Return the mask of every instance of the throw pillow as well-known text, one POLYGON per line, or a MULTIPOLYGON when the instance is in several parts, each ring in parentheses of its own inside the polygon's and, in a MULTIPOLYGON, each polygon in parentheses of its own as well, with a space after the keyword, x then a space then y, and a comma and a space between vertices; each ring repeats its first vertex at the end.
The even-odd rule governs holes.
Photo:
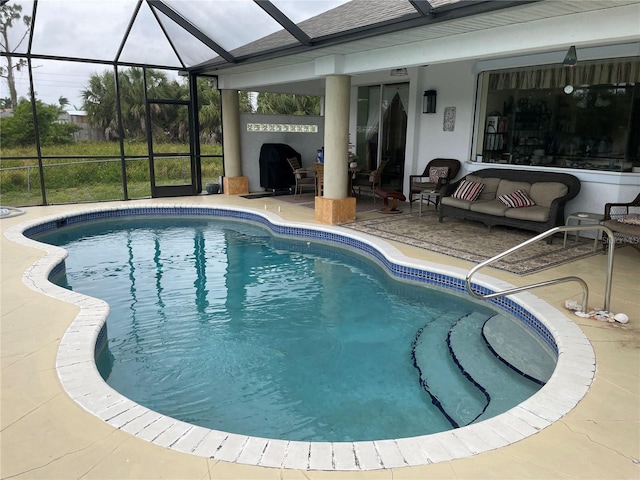
POLYGON ((479 196, 481 192, 484 187, 484 184, 479 182, 471 182, 466 180, 462 180, 456 190, 451 197, 464 200, 471 201, 475 201, 479 196))
POLYGON ((618 220, 617 221, 622 223, 634 225, 640 225, 640 214, 628 214, 616 219, 618 220))
POLYGON ((449 167, 430 167, 429 172, 429 181, 432 183, 438 183, 440 178, 447 178, 449 171, 449 167))
POLYGON ((517 190, 515 192, 498 196, 498 199, 504 204, 509 207, 514 208, 519 208, 533 206, 537 205, 530 197, 528 193, 524 190, 517 190))

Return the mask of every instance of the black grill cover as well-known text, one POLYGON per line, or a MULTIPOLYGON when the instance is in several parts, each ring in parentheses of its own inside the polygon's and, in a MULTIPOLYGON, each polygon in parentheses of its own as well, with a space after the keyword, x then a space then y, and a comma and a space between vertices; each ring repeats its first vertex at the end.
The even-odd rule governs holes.
POLYGON ((263 188, 272 190, 287 189, 296 184, 293 172, 286 158, 296 157, 301 161, 301 155, 287 144, 268 143, 261 146, 259 161, 260 171, 260 184, 263 188))

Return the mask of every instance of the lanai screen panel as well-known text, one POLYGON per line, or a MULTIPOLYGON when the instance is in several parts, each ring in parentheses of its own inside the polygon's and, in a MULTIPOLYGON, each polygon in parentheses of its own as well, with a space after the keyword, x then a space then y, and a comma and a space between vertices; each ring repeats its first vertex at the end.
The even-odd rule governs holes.
MULTIPOLYGON (((282 26, 252 0, 217 1, 207 2, 196 0, 165 0, 166 4, 178 12, 198 29, 227 51, 231 51, 282 30, 282 26)), ((297 43, 294 37, 284 31, 284 38, 280 44, 293 44, 297 43)), ((269 44, 264 44, 262 49, 270 48, 269 44)), ((257 51, 261 51, 260 44, 257 44, 257 51)), ((307 2, 299 2, 303 4, 307 2)))
MULTIPOLYGON (((47 0, 38 2, 36 15, 33 24, 33 44, 31 50, 32 54, 84 59, 113 61, 126 32, 127 26, 136 6, 136 0, 125 0, 98 2, 83 0, 71 0, 59 1, 47 0)), ((22 14, 31 15, 31 11, 26 12, 24 5, 22 14)), ((30 2, 17 2, 23 4, 30 2)))

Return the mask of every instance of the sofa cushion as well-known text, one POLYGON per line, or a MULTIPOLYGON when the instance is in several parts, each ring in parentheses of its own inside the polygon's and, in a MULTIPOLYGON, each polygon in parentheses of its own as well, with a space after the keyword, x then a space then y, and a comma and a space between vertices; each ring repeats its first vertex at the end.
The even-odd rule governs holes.
POLYGON ((528 193, 531 188, 531 184, 527 182, 518 182, 510 180, 501 179, 498 186, 496 193, 496 198, 502 195, 509 194, 519 190, 523 190, 528 193))
POLYGON ((567 194, 569 188, 565 184, 558 182, 536 182, 531 185, 529 193, 533 201, 538 205, 548 207, 550 206, 554 199, 561 197, 567 194))
POLYGON ((549 218, 549 208, 547 207, 537 205, 532 207, 524 208, 507 208, 504 213, 504 217, 538 222, 546 222, 549 218))
POLYGON ((483 201, 478 200, 474 202, 470 205, 470 210, 476 212, 483 213, 495 216, 503 216, 508 207, 506 206, 500 201, 496 199, 491 200, 483 201))
POLYGON ((491 200, 496 198, 496 193, 500 179, 495 177, 488 177, 486 178, 473 175, 467 175, 465 178, 470 181, 479 182, 485 185, 478 199, 479 200, 491 200))
POLYGON ((526 191, 522 190, 518 190, 518 191, 508 194, 498 196, 498 200, 508 207, 515 208, 519 208, 535 206, 535 202, 531 199, 526 191))
POLYGON ((472 203, 471 201, 458 199, 451 196, 441 198, 440 202, 441 204, 450 206, 465 210, 469 210, 472 203))
POLYGON ((466 180, 462 180, 459 185, 456 189, 452 196, 452 197, 463 200, 474 201, 479 197, 480 193, 484 187, 484 184, 479 182, 471 182, 466 180))

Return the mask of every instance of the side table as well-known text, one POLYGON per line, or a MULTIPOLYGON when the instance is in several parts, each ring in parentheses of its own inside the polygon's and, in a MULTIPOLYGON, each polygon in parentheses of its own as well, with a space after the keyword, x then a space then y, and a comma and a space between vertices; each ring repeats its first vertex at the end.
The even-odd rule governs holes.
POLYGON ((429 189, 431 190, 423 190, 420 192, 419 205, 419 215, 421 218, 422 214, 423 201, 426 199, 427 204, 429 203, 433 203, 437 211, 438 200, 441 192, 435 190, 429 189), (431 197, 435 197, 432 201, 431 197))
MULTIPOLYGON (((585 222, 592 224, 599 224, 604 218, 604 214, 599 214, 587 212, 577 212, 567 216, 566 222, 565 226, 569 226, 571 220, 576 220, 578 226, 585 222)), ((598 233, 596 232, 594 243, 594 253, 597 249, 599 237, 598 233)), ((564 231, 564 236, 563 247, 567 246, 566 245, 567 237, 568 232, 564 231)), ((577 230, 575 233, 575 242, 578 242, 579 233, 577 230)))

